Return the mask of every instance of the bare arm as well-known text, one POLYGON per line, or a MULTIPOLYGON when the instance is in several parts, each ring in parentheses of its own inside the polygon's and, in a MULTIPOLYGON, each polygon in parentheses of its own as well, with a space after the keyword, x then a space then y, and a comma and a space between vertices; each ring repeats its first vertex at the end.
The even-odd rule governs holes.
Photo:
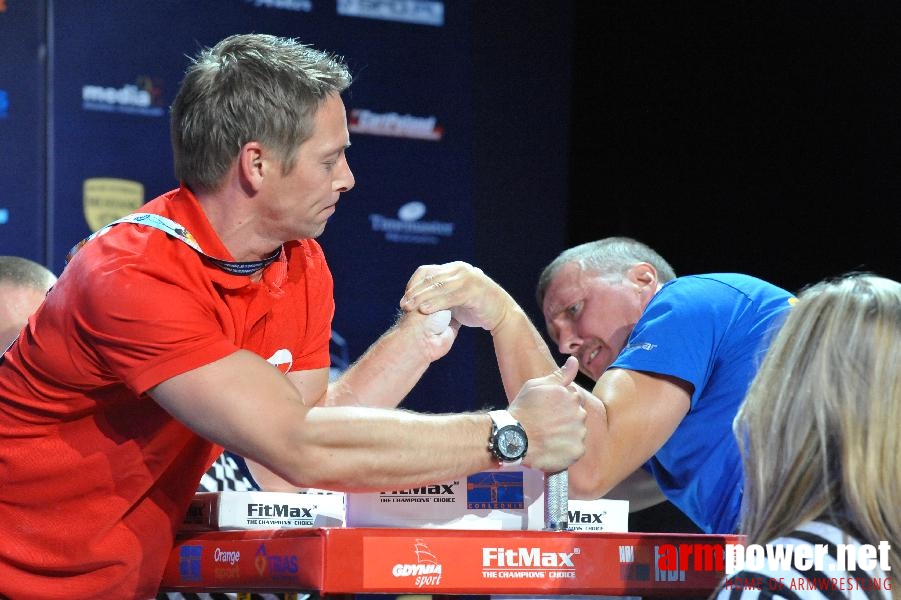
MULTIPOLYGON (((426 329, 426 315, 418 313, 405 313, 400 316, 397 323, 384 334, 335 382, 329 385, 326 395, 316 404, 328 406, 346 406, 397 407, 426 371, 430 363, 442 357, 450 350, 459 329, 458 323, 439 334, 434 334, 426 329)), ((551 372, 557 365, 552 365, 541 374, 551 372)))
POLYGON ((588 413, 588 433, 585 456, 569 468, 570 493, 572 497, 595 498, 602 496, 628 477, 653 455, 670 437, 690 407, 690 385, 675 378, 622 369, 610 369, 602 375, 584 405, 588 413))
MULTIPOLYGON (((350 490, 377 490, 392 486, 408 487, 456 477, 497 466, 485 447, 491 425, 486 414, 422 415, 401 410, 360 407, 312 407, 305 405, 296 387, 258 356, 244 350, 166 381, 149 391, 152 397, 172 415, 203 436, 257 462, 295 486, 350 490)), ((575 375, 575 365, 570 364, 566 370, 529 382, 509 408, 530 436, 530 449, 525 462, 542 470, 559 470, 568 466, 584 451, 585 415, 577 395, 567 386, 575 375)))
POLYGON ((505 391, 509 400, 513 398, 526 380, 540 376, 557 366, 542 336, 525 313, 508 292, 477 268, 463 262, 453 262, 442 265, 428 265, 418 268, 409 281, 401 302, 402 310, 427 314, 446 308, 452 308, 455 322, 471 327, 479 327, 490 331, 505 391))
MULTIPOLYGON (((307 406, 355 406, 393 408, 398 406, 427 369, 430 363, 446 354, 455 339, 459 325, 438 334, 431 333, 425 327, 426 314, 403 314, 398 322, 377 340, 336 382, 328 383, 328 369, 289 372, 287 378, 298 390, 307 406)), ((272 491, 297 491, 296 487, 254 461, 245 458, 248 467, 261 489, 272 491)))

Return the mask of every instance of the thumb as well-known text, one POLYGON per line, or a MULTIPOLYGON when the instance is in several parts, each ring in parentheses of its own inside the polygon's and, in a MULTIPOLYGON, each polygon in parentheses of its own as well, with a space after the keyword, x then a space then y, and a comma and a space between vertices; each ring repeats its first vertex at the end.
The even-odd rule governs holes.
POLYGON ((569 356, 566 360, 564 364, 554 371, 551 376, 558 379, 561 385, 566 386, 573 382, 578 372, 578 359, 574 356, 569 356))

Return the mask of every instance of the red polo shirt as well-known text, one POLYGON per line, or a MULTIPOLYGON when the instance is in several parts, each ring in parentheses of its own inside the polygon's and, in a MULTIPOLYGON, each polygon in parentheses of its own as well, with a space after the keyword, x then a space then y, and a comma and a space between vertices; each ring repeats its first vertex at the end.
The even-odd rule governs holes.
MULTIPOLYGON (((328 367, 331 321, 334 310, 332 279, 320 246, 314 240, 286 243, 280 258, 266 269, 259 283, 218 270, 187 244, 148 226, 122 223, 84 245, 74 257, 21 338, 0 366, 0 597, 81 598, 137 598, 155 596, 175 532, 202 475, 222 449, 185 428, 145 394, 148 389, 172 377, 224 357, 242 348, 255 352, 285 372, 328 367)), ((208 255, 232 261, 191 192, 182 187, 147 203, 140 211, 163 215, 185 226, 208 255)))

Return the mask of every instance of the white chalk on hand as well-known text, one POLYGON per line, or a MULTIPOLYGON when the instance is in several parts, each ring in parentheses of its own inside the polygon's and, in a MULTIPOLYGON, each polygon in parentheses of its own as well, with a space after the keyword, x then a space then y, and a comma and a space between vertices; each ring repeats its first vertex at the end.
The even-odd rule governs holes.
POLYGON ((452 314, 450 310, 441 310, 429 315, 426 319, 425 326, 426 330, 433 334, 438 335, 445 331, 450 323, 452 314))

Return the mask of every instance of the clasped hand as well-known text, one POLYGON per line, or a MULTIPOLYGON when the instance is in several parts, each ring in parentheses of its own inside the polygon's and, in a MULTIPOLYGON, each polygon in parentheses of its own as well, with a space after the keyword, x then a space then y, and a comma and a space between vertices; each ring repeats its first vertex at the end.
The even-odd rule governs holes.
POLYGON ((586 426, 587 413, 582 405, 581 396, 573 381, 578 371, 578 360, 574 357, 569 357, 563 366, 546 376, 528 380, 510 404, 509 411, 522 425, 529 439, 529 448, 523 462, 527 466, 551 473, 566 469, 584 454, 587 431, 586 426))
POLYGON ((440 265, 422 265, 415 271, 408 282, 400 304, 401 309, 407 312, 418 311, 424 314, 430 314, 443 309, 452 309, 453 319, 459 324, 470 327, 478 327, 491 331, 502 323, 509 307, 513 301, 509 294, 480 269, 464 262, 457 261, 440 265))

